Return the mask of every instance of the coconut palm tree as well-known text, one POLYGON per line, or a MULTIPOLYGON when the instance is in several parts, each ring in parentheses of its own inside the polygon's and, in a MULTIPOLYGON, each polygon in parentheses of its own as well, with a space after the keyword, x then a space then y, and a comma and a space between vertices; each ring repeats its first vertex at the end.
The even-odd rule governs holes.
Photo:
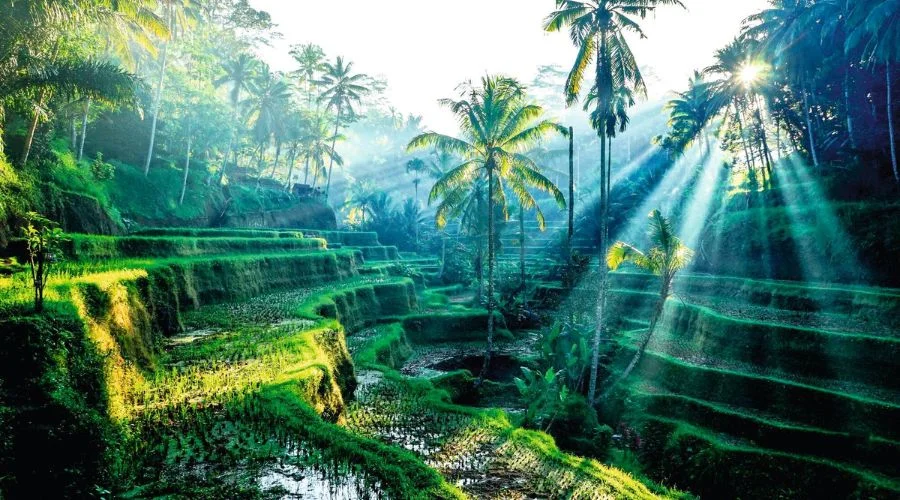
POLYGON ((446 226, 449 207, 457 206, 461 187, 474 183, 481 178, 486 179, 488 256, 487 297, 488 322, 487 343, 483 365, 478 378, 478 385, 484 380, 493 351, 494 318, 495 214, 497 206, 505 212, 507 205, 507 189, 527 209, 535 209, 541 229, 544 224, 544 217, 528 189, 533 188, 550 193, 561 206, 565 207, 565 198, 556 186, 540 172, 540 168, 523 153, 537 142, 553 133, 565 133, 561 126, 549 120, 542 120, 543 109, 537 105, 528 103, 524 87, 514 79, 496 76, 485 76, 478 87, 470 82, 460 86, 460 100, 445 99, 440 102, 457 116, 462 132, 462 139, 431 132, 418 135, 411 140, 408 146, 409 151, 432 148, 455 154, 462 158, 462 162, 435 183, 429 195, 429 202, 444 198, 435 217, 438 227, 446 226))
MULTIPOLYGON (((624 36, 628 32, 646 37, 634 17, 644 18, 661 6, 684 6, 680 0, 556 0, 556 9, 546 18, 545 29, 551 32, 561 31, 567 28, 571 39, 578 49, 576 59, 566 81, 565 90, 567 103, 571 105, 578 100, 588 67, 594 62, 594 88, 597 107, 596 116, 592 121, 595 126, 608 124, 610 116, 615 115, 614 94, 618 88, 629 88, 639 95, 646 95, 646 88, 642 75, 624 36)), ((601 259, 606 254, 609 207, 607 192, 607 164, 608 128, 601 126, 596 130, 601 139, 600 184, 600 249, 601 259)), ((588 400, 593 405, 596 388, 600 340, 605 328, 605 306, 607 283, 607 266, 600 265, 600 290, 597 307, 597 325, 593 341, 592 364, 588 400)))
POLYGON ((292 94, 292 87, 281 74, 271 72, 267 66, 263 65, 260 70, 256 79, 252 80, 249 85, 250 93, 247 103, 248 118, 252 128, 253 135, 259 146, 258 167, 260 177, 263 170, 263 157, 273 138, 282 129, 285 122, 284 111, 289 107, 292 94))
POLYGON ((49 114, 50 110, 44 109, 46 101, 53 95, 62 96, 69 100, 87 99, 115 104, 134 104, 136 78, 115 65, 97 61, 55 62, 32 60, 13 77, 0 83, 0 97, 9 99, 38 97, 34 103, 35 113, 27 133, 20 161, 21 166, 28 162, 33 142, 41 117, 49 114))
MULTIPOLYGON (((369 90, 364 84, 367 75, 352 73, 353 62, 345 62, 343 58, 338 56, 334 64, 325 62, 325 71, 320 82, 325 89, 320 97, 321 101, 326 102, 328 107, 334 111, 334 128, 332 149, 334 149, 341 125, 347 120, 355 116, 354 103, 359 104, 361 99, 369 90)), ((326 200, 330 191, 333 163, 333 156, 329 163, 325 193, 326 200)))
POLYGON ((665 137, 654 138, 655 143, 668 145, 668 149, 678 155, 683 154, 694 142, 700 140, 701 146, 708 145, 705 131, 711 120, 720 113, 723 103, 720 96, 715 96, 712 91, 712 87, 701 72, 695 71, 688 83, 688 87, 686 91, 676 93, 673 99, 666 103, 665 110, 669 112, 669 119, 668 123, 669 131, 665 137))
MULTIPOLYGON (((742 42, 761 40, 763 44, 759 48, 775 66, 793 82, 799 85, 806 128, 809 152, 815 167, 819 166, 819 154, 814 124, 811 113, 812 108, 811 97, 815 94, 814 77, 817 69, 821 64, 823 51, 819 45, 821 25, 815 15, 814 5, 818 3, 810 0, 775 0, 770 8, 748 18, 742 39, 735 41, 732 48, 737 52, 731 60, 733 63, 738 55, 744 59, 739 64, 746 65, 752 56, 746 44, 742 50, 738 45, 742 42)), ((724 67, 733 77, 732 87, 740 86, 740 68, 724 67)))
POLYGON ((333 135, 325 117, 317 114, 309 123, 301 140, 301 154, 305 162, 304 184, 309 184, 310 173, 312 176, 312 187, 315 188, 320 177, 324 177, 326 172, 325 167, 326 162, 333 163, 343 167, 344 160, 336 151, 333 145, 346 138, 341 135, 333 135))
POLYGON ((660 284, 660 294, 652 314, 649 327, 630 363, 622 373, 604 392, 604 398, 621 381, 628 377, 645 351, 664 310, 665 303, 671 293, 672 284, 677 273, 689 264, 693 256, 693 251, 685 246, 680 239, 676 236, 669 220, 663 216, 659 210, 654 210, 649 214, 650 224, 649 235, 652 247, 645 253, 626 243, 618 242, 611 247, 606 258, 606 263, 610 269, 615 270, 625 263, 629 263, 643 270, 659 276, 660 284))
POLYGON ((162 39, 162 46, 159 59, 159 72, 151 112, 151 127, 149 144, 144 167, 144 176, 148 175, 154 151, 158 120, 166 74, 169 50, 169 45, 181 28, 196 21, 199 17, 198 0, 161 0, 163 15, 167 29, 165 35, 162 39))
POLYGON ((228 98, 232 108, 233 116, 229 141, 221 167, 217 177, 220 182, 224 174, 229 157, 235 152, 235 163, 237 163, 236 158, 235 145, 240 112, 240 108, 242 92, 249 91, 251 83, 256 76, 261 64, 259 60, 246 53, 241 53, 237 57, 222 64, 223 75, 213 82, 216 87, 226 86, 228 90, 228 98))
POLYGON ((312 108, 312 103, 315 89, 317 86, 317 75, 326 69, 324 52, 320 46, 311 43, 292 47, 290 53, 299 66, 297 73, 301 76, 306 87, 308 108, 312 108))
POLYGON ((847 40, 847 50, 862 48, 864 60, 871 68, 880 63, 884 65, 886 85, 886 106, 892 166, 895 181, 900 183, 894 125, 892 68, 900 58, 900 18, 897 14, 900 10, 900 0, 862 0, 855 3, 850 14, 850 24, 854 27, 847 40))
POLYGON ((414 202, 418 205, 418 190, 421 180, 421 173, 427 169, 427 165, 425 161, 420 158, 413 158, 406 163, 406 173, 412 173, 414 177, 413 181, 415 192, 414 202))

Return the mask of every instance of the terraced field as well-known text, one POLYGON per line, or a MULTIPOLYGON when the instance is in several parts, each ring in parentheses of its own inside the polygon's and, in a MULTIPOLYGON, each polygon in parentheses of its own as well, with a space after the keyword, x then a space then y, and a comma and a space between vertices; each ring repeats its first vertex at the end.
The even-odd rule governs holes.
MULTIPOLYGON (((900 494, 900 436, 896 422, 900 422, 900 322, 900 290, 847 286, 831 286, 696 275, 679 276, 674 297, 668 301, 662 321, 623 393, 625 407, 609 411, 643 430, 642 458, 657 479, 673 481, 703 496, 792 497, 802 491, 802 496, 840 498, 858 495, 886 498, 900 494)), ((610 302, 616 327, 613 371, 624 369, 645 334, 656 285, 652 276, 616 272, 610 302)), ((538 294, 546 301, 556 295, 552 288, 538 294)), ((577 293, 589 295, 590 285, 577 293)))
MULTIPOLYGON (((503 411, 452 404, 453 380, 406 376, 398 371, 416 351, 427 351, 436 343, 481 338, 486 313, 454 300, 458 287, 424 290, 422 275, 437 273, 434 259, 396 260, 397 254, 358 234, 326 233, 311 239, 293 232, 250 230, 154 230, 123 238, 75 236, 69 248, 70 264, 60 268, 48 291, 48 315, 71 323, 69 336, 85 335, 98 357, 99 401, 86 401, 104 424, 102 436, 82 436, 104 450, 93 478, 78 457, 54 457, 60 470, 74 471, 70 484, 109 485, 106 493, 134 498, 179 495, 206 497, 313 498, 491 498, 504 491, 520 497, 645 498, 680 495, 607 466, 562 453, 545 434, 517 429, 503 411), (385 259, 366 259, 366 248, 385 259)), ((4 307, 14 312, 0 326, 44 335, 47 326, 23 313, 28 292, 13 278, 3 280, 4 307)), ((41 479, 27 474, 42 467, 23 458, 15 464, 17 483, 7 491, 42 495, 41 479)), ((19 440, 13 447, 29 447, 26 417, 2 415, 19 440)), ((55 410, 36 406, 28 418, 55 410)), ((49 377, 71 376, 52 367, 49 377)), ((21 352, 3 350, 4 360, 21 352)))

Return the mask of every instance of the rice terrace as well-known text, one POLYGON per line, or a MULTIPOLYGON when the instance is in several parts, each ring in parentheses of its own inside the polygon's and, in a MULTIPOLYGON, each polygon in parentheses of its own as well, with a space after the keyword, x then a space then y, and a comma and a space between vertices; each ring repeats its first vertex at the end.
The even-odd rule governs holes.
POLYGON ((900 493, 900 0, 514 0, 289 2, 274 0, 0 0, 0 499, 110 498, 311 499, 896 499, 900 493))

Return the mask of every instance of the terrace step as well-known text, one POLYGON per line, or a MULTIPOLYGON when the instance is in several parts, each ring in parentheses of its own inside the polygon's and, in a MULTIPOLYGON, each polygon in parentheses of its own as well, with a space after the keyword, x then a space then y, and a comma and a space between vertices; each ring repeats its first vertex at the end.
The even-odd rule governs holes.
POLYGON ((661 390, 645 384, 632 387, 631 393, 646 413, 660 417, 670 417, 674 415, 708 429, 743 440, 752 445, 794 454, 806 455, 835 461, 853 467, 862 467, 892 476, 900 475, 900 442, 822 429, 785 420, 764 412, 752 412, 744 408, 732 407, 661 390))
MULTIPOLYGON (((729 406, 773 413, 781 418, 811 426, 838 432, 848 432, 866 435, 871 434, 892 440, 900 439, 900 429, 895 424, 900 418, 900 405, 893 401, 817 386, 777 376, 746 371, 747 367, 723 366, 712 358, 687 360, 648 348, 632 375, 634 380, 655 380, 660 389, 702 400, 729 406)), ((623 345, 625 353, 616 360, 620 370, 630 360, 634 347, 623 345)))

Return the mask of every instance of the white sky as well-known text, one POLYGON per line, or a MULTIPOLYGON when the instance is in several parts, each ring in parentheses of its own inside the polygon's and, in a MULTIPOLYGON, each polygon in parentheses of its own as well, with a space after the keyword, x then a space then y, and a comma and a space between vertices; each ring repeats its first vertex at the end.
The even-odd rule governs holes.
MULTIPOLYGON (((437 99, 455 95, 454 89, 461 81, 478 78, 488 72, 505 74, 529 83, 540 65, 558 64, 568 69, 574 60, 575 50, 565 33, 544 33, 541 22, 555 5, 552 0, 329 0, 250 0, 254 7, 269 12, 284 37, 261 55, 277 70, 294 69, 287 49, 294 44, 312 42, 321 45, 330 59, 339 54, 354 62, 357 71, 384 78, 388 84, 387 97, 400 112, 424 115, 426 126, 444 133, 454 133, 456 126, 450 113, 437 105, 437 99)), ((683 0, 688 10, 667 7, 642 22, 647 40, 633 39, 631 44, 640 64, 651 67, 660 81, 650 83, 651 98, 684 86, 691 71, 707 66, 715 49, 724 45, 738 33, 741 19, 766 7, 766 0, 683 0)))

